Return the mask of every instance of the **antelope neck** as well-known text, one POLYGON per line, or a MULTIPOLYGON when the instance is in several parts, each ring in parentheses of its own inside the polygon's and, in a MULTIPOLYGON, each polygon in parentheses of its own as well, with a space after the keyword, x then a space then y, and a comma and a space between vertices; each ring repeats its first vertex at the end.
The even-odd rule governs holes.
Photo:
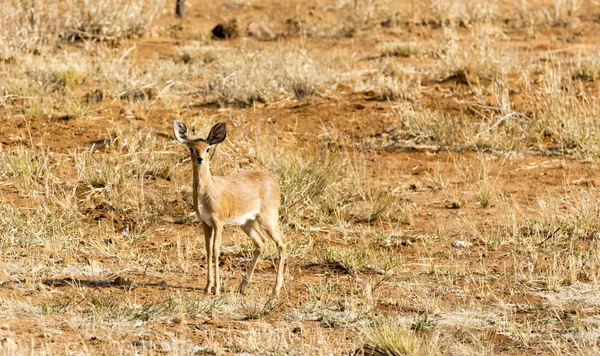
POLYGON ((198 208, 198 197, 206 192, 213 181, 210 171, 209 166, 209 161, 206 159, 202 165, 198 165, 193 162, 193 188, 194 192, 193 196, 194 200, 194 206, 198 208))

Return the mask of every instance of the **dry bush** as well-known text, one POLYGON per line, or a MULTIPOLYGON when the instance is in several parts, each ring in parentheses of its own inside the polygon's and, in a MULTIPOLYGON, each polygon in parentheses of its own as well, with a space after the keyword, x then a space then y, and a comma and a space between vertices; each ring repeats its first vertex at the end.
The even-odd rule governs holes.
POLYGON ((101 189, 105 190, 110 189, 115 189, 120 186, 125 178, 119 163, 108 157, 99 157, 92 155, 75 155, 74 159, 78 170, 81 175, 83 186, 89 189, 101 189))
POLYGON ((545 199, 538 202, 539 218, 534 218, 525 222, 527 236, 523 236, 528 239, 521 241, 526 244, 531 238, 531 244, 537 243, 541 243, 551 234, 559 233, 572 239, 590 240, 597 238, 600 225, 596 218, 600 212, 600 208, 594 197, 593 193, 584 192, 570 196, 545 199))
POLYGON ((153 0, 149 1, 141 0, 128 1, 124 0, 106 0, 94 1, 86 0, 81 4, 72 1, 68 4, 72 12, 66 14, 65 31, 62 35, 68 39, 116 40, 141 36, 146 32, 159 12, 164 6, 164 0, 153 0))
POLYGON ((514 53, 507 52, 496 50, 492 45, 494 39, 488 38, 479 39, 467 44, 464 42, 450 29, 446 29, 444 33, 445 41, 445 45, 439 52, 440 61, 438 65, 438 79, 443 80, 451 78, 464 78, 469 81, 486 80, 503 80, 514 72, 517 61, 514 53))
POLYGON ((527 0, 516 2, 506 2, 502 7, 503 13, 506 13, 505 18, 512 27, 520 27, 534 29, 540 27, 574 27, 580 22, 581 9, 584 2, 580 0, 545 0, 537 1, 527 0))
POLYGON ((358 32, 371 29, 376 26, 388 23, 391 24, 395 22, 398 11, 395 7, 393 2, 388 0, 382 1, 354 0, 347 1, 341 3, 339 11, 339 20, 341 27, 340 34, 347 37, 351 37, 358 32))
POLYGON ((30 2, 15 0, 7 0, 0 9, 0 59, 5 60, 15 58, 16 54, 31 52, 40 53, 52 48, 63 39, 75 39, 116 40, 139 36, 145 33, 164 4, 164 0, 155 0, 147 1, 141 0, 129 1, 121 0, 81 1, 77 0, 59 1, 55 0, 30 2))
POLYGON ((466 26, 478 23, 489 22, 496 20, 498 12, 498 5, 496 1, 488 1, 484 2, 469 0, 456 1, 446 0, 430 0, 425 19, 429 22, 439 26, 447 26, 454 27, 459 25, 466 26))
POLYGON ((341 247, 324 247, 321 253, 322 257, 320 258, 324 264, 332 267, 333 268, 342 270, 347 273, 354 274, 365 270, 367 261, 367 251, 363 249, 339 248, 341 247))
POLYGON ((243 106, 251 105, 255 102, 270 102, 286 98, 302 98, 306 96, 331 94, 335 88, 335 78, 323 64, 314 61, 303 54, 292 54, 280 55, 272 53, 260 52, 243 54, 236 53, 223 57, 218 61, 216 70, 207 74, 208 90, 216 94, 220 102, 228 105, 232 104, 243 106))
POLYGON ((73 249, 68 248, 70 244, 80 240, 84 226, 74 198, 74 188, 71 182, 65 183, 62 176, 65 172, 65 157, 59 154, 51 153, 35 148, 18 147, 0 153, 1 164, 0 175, 5 182, 17 188, 21 199, 15 202, 5 202, 0 210, 0 222, 6 227, 0 233, 0 241, 6 261, 20 266, 8 272, 9 275, 14 275, 19 279, 27 276, 44 277, 53 271, 56 259, 67 264, 77 258, 73 249))
POLYGON ((29 2, 14 0, 8 0, 3 2, 3 6, 0 7, 0 60, 6 61, 14 59, 16 55, 22 52, 43 52, 47 48, 55 45, 58 40, 58 35, 61 31, 62 21, 60 21, 67 8, 66 4, 58 2, 36 2, 32 8, 29 2))
POLYGON ((464 114, 453 117, 437 112, 426 110, 417 110, 411 105, 399 103, 393 110, 398 119, 393 128, 377 139, 379 148, 398 149, 404 147, 421 148, 458 150, 467 149, 481 149, 499 151, 516 151, 530 148, 555 155, 569 155, 587 158, 597 157, 600 153, 600 147, 597 139, 600 135, 600 128, 594 119, 598 114, 599 108, 593 100, 585 94, 561 90, 556 97, 537 90, 534 95, 535 100, 531 104, 531 118, 518 112, 510 111, 504 113, 498 108, 488 111, 484 110, 482 120, 476 121, 464 114))

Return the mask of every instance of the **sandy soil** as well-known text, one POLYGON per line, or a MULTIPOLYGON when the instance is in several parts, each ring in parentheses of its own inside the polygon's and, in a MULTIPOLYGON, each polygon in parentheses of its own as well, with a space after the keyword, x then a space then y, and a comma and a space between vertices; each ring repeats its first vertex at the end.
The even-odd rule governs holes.
MULTIPOLYGON (((506 227, 506 201, 521 207, 515 214, 521 219, 534 215, 542 199, 581 192, 596 192, 600 179, 596 162, 564 156, 546 156, 530 150, 508 153, 439 150, 429 147, 394 146, 385 137, 396 122, 390 102, 377 100, 374 92, 352 90, 341 85, 332 97, 312 97, 302 101, 286 100, 245 108, 197 103, 199 98, 190 98, 180 113, 159 109, 142 118, 127 116, 116 101, 104 101, 93 107, 90 117, 67 119, 47 117, 26 117, 4 109, 0 143, 3 148, 29 144, 62 154, 89 149, 106 138, 113 127, 151 127, 168 139, 174 118, 204 117, 213 122, 235 117, 240 126, 231 126, 234 131, 260 127, 262 135, 294 136, 294 144, 325 147, 343 145, 348 152, 359 152, 373 185, 419 210, 408 222, 395 222, 393 230, 398 234, 387 241, 361 242, 361 230, 388 235, 392 223, 355 221, 350 231, 318 229, 309 233, 315 245, 392 252, 403 265, 390 277, 371 270, 352 272, 338 266, 311 263, 309 257, 290 257, 283 294, 274 310, 254 321, 223 310, 181 320, 161 320, 123 326, 115 325, 113 330, 97 329, 57 311, 42 316, 25 311, 0 314, 0 332, 6 350, 29 342, 41 351, 44 347, 74 353, 114 354, 118 352, 177 352, 175 345, 187 345, 190 354, 238 353, 245 349, 225 346, 234 338, 252 338, 259 332, 273 331, 269 343, 285 334, 286 344, 326 345, 327 353, 349 353, 360 348, 359 323, 347 322, 358 306, 331 308, 333 314, 349 314, 328 318, 307 311, 301 318, 291 316, 313 299, 310 286, 335 286, 347 292, 367 287, 376 289, 373 315, 412 319, 427 314, 439 329, 467 330, 488 345, 486 354, 543 354, 550 351, 543 337, 528 336, 519 339, 509 332, 511 322, 529 325, 535 320, 556 318, 567 324, 583 318, 592 326, 599 310, 597 285, 584 280, 558 291, 531 287, 515 291, 509 276, 522 267, 516 260, 518 245, 510 243, 491 248, 472 231, 494 232, 506 227), (457 167, 479 167, 485 161, 497 195, 490 206, 484 209, 473 197, 472 186, 457 167), (473 246, 463 249, 450 247, 454 240, 468 241, 473 246), (436 187, 435 177, 443 177, 444 188, 436 187)), ((152 305, 170 298, 205 301, 217 300, 203 292, 206 273, 202 239, 197 239, 190 259, 197 262, 185 273, 152 266, 150 274, 142 265, 126 264, 121 272, 115 259, 89 255, 72 256, 71 264, 56 261, 62 277, 43 280, 13 280, 4 278, 0 286, 0 305, 24 300, 26 305, 45 305, 61 300, 71 309, 91 293, 99 299, 124 295, 130 303, 152 305), (85 260, 88 270, 77 267, 85 260)), ((297 13, 298 3, 257 0, 238 7, 219 2, 188 0, 185 19, 179 20, 165 13, 158 21, 156 36, 123 41, 120 48, 135 46, 135 56, 141 66, 175 55, 177 48, 199 34, 207 34, 217 24, 237 16, 244 25, 254 20, 276 26, 297 13)), ((413 25, 399 30, 365 31, 348 38, 286 36, 268 43, 243 36, 222 42, 229 46, 250 49, 293 48, 301 44, 310 53, 329 58, 350 54, 361 59, 353 70, 368 69, 372 57, 378 54, 372 43, 383 39, 416 40, 427 44, 443 36, 440 28, 413 25)), ((551 53, 560 58, 570 58, 578 49, 600 47, 599 6, 590 3, 577 28, 540 28, 535 39, 528 38, 525 28, 507 29, 496 47, 517 50, 537 58, 551 53)), ((419 106, 455 115, 473 110, 473 90, 460 79, 441 82, 432 77, 423 76, 419 106)), ((193 236, 197 227, 191 220, 177 225, 166 219, 158 230, 134 246, 141 254, 177 259, 177 236, 193 236)), ((226 299, 232 296, 246 265, 244 258, 227 250, 244 236, 230 227, 225 236, 222 264, 226 299)), ((260 262, 249 294, 267 296, 275 271, 271 262, 260 262)), ((83 215, 87 222, 106 221, 118 231, 129 224, 120 217, 91 203, 83 215)), ((1 185, 0 196, 2 203, 25 207, 30 197, 16 186, 1 185)), ((404 64, 423 68, 434 63, 434 59, 426 57, 399 59, 404 64)), ((300 4, 314 10, 315 15, 335 19, 335 15, 328 12, 326 3, 300 4)), ((147 190, 155 192, 173 188, 167 179, 147 182, 147 190)), ((529 99, 516 92, 512 97, 515 111, 526 110, 529 99)), ((167 206, 183 213, 189 208, 174 200, 167 206)), ((584 83, 593 94, 599 92, 597 81, 584 83)), ((67 44, 67 51, 81 51, 82 43, 67 44)), ((299 238, 293 230, 287 232, 288 239, 299 238)), ((191 174, 188 170, 174 173, 179 177, 191 174)), ((10 270, 12 261, 4 261, 4 270, 10 270)))

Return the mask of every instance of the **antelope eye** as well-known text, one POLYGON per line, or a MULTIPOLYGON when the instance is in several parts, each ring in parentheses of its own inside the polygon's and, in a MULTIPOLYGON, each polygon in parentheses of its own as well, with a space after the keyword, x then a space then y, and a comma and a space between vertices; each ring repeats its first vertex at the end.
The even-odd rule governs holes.
POLYGON ((193 154, 195 153, 195 149, 193 147, 189 147, 190 153, 193 154))
POLYGON ((207 147, 206 150, 207 154, 210 150, 210 147, 207 147))

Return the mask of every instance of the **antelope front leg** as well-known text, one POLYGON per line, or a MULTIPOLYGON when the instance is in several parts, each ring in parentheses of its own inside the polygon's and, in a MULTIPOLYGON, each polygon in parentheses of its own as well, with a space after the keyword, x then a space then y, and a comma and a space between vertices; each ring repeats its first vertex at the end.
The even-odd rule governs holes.
POLYGON ((214 285, 213 260, 213 235, 214 229, 205 223, 203 221, 202 225, 205 237, 205 246, 207 255, 206 259, 207 263, 207 282, 205 290, 206 293, 209 293, 212 289, 214 285))
POLYGON ((220 277, 219 264, 220 248, 223 228, 223 224, 219 222, 214 224, 213 233, 213 250, 214 256, 215 284, 214 295, 220 295, 220 277))

